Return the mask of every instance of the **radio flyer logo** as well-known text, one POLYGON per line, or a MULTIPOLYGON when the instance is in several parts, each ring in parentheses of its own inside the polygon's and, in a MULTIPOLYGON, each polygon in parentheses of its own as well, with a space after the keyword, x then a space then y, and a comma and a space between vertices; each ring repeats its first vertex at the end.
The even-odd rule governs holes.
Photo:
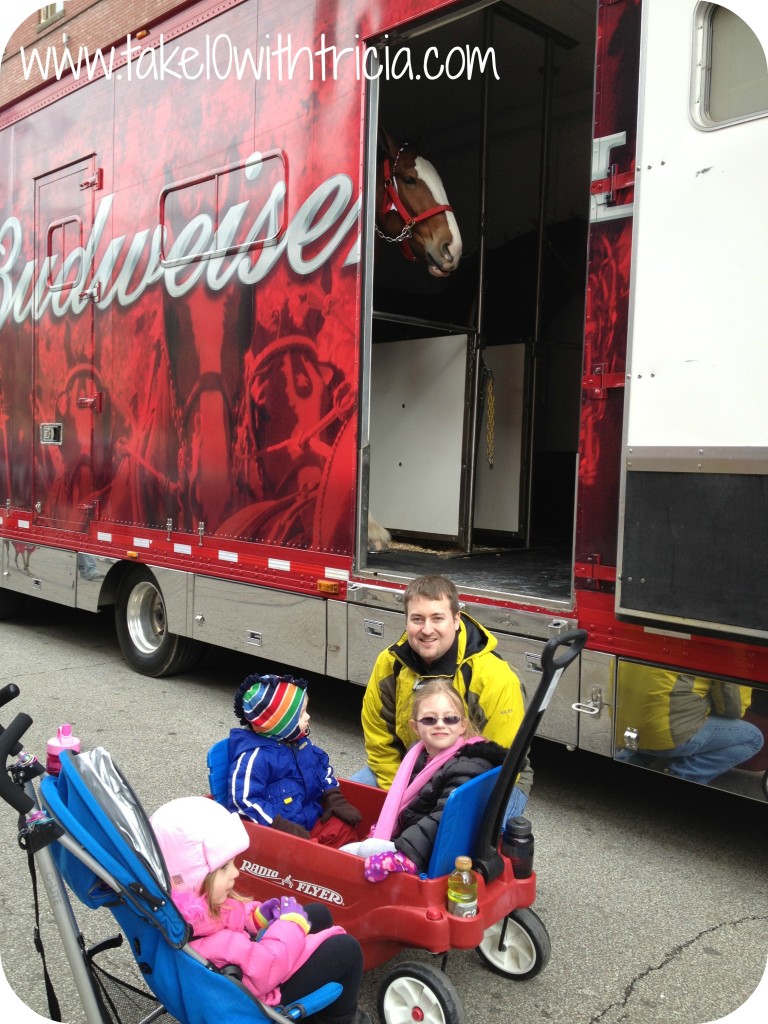
POLYGON ((244 859, 239 866, 239 870, 254 877, 267 880, 311 899, 318 900, 337 906, 344 906, 345 902, 342 895, 338 892, 330 888, 311 881, 296 878, 291 874, 283 876, 275 869, 249 860, 244 859))

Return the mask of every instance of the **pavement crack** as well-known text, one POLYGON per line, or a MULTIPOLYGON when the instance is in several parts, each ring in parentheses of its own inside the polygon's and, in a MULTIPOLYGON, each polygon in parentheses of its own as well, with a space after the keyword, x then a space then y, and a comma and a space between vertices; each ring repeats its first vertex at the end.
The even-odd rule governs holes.
POLYGON ((625 987, 622 998, 611 1003, 597 1014, 590 1018, 589 1024, 597 1024, 609 1013, 614 1009, 621 1010, 626 1007, 637 985, 651 974, 664 968, 683 952, 695 944, 705 936, 715 933, 726 926, 734 926, 757 921, 768 920, 768 915, 748 915, 738 919, 721 922, 708 928, 704 929, 686 941, 682 942, 670 949, 659 964, 649 966, 634 977, 625 987))

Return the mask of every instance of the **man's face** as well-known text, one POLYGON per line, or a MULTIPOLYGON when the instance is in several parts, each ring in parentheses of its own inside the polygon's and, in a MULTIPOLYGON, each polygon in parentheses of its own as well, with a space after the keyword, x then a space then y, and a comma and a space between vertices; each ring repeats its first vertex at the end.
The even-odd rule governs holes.
POLYGON ((450 601, 447 597, 435 600, 420 597, 410 599, 406 613, 406 626, 408 645, 422 658, 425 663, 430 664, 444 655, 451 647, 460 623, 459 614, 454 615, 451 610, 450 601))

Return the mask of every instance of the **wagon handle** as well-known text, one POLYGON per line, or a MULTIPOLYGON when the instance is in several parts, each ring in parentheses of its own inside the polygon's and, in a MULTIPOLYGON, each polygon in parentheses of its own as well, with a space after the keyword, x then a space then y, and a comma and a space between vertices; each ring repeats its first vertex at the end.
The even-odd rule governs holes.
POLYGON ((0 797, 22 815, 26 815, 34 809, 35 804, 33 799, 13 782, 8 773, 7 762, 9 757, 17 755, 22 749, 19 740, 33 723, 32 717, 24 713, 19 713, 12 721, 9 726, 0 732, 0 797))
POLYGON ((487 883, 503 873, 504 862, 498 850, 498 840, 503 823, 503 817, 509 798, 543 714, 564 670, 579 656, 585 645, 588 633, 584 630, 573 630, 552 638, 545 644, 541 655, 542 675, 516 735, 507 753, 481 822, 473 860, 475 868, 480 871, 487 883), (565 651, 556 658, 555 653, 559 647, 567 647, 565 651))

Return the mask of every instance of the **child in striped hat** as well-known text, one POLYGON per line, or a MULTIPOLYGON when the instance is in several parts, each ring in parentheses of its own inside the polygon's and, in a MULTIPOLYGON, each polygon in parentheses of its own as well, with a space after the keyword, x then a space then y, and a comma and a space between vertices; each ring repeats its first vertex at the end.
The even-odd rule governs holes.
POLYGON ((229 770, 228 809, 263 825, 336 847, 359 838, 356 827, 362 815, 342 794, 326 752, 310 742, 307 682, 288 675, 251 675, 246 678, 235 694, 234 711, 243 728, 232 728, 229 740, 229 770))

